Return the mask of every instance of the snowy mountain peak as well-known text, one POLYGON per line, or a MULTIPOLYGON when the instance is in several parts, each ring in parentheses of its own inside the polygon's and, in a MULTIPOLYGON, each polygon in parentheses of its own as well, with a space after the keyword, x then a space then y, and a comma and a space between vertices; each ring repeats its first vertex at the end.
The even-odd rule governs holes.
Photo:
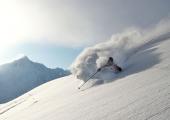
POLYGON ((19 59, 26 60, 31 60, 26 56, 24 56, 19 59))
POLYGON ((16 60, 14 61, 16 62, 33 62, 26 56, 24 56, 20 58, 16 60))

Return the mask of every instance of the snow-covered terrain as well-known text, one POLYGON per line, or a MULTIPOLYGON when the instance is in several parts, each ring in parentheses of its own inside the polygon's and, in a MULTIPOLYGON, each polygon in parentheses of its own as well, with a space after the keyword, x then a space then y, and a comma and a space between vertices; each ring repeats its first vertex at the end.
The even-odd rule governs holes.
POLYGON ((104 84, 96 86, 90 87, 90 83, 96 79, 90 81, 83 87, 82 91, 78 90, 77 88, 81 81, 77 79, 72 75, 49 82, 38 87, 18 98, 12 101, 7 103, 0 106, 0 119, 3 120, 170 120, 170 46, 170 35, 167 34, 166 36, 158 37, 155 40, 144 45, 133 55, 128 59, 129 63, 125 70, 121 73, 117 74, 115 78, 111 82, 104 84))
POLYGON ((68 72, 60 68, 52 69, 46 67, 42 64, 33 62, 27 57, 25 56, 21 58, 10 63, 5 64, 0 66, 0 104, 4 103, 9 101, 38 86, 44 83, 57 78, 65 76, 69 74, 68 72))

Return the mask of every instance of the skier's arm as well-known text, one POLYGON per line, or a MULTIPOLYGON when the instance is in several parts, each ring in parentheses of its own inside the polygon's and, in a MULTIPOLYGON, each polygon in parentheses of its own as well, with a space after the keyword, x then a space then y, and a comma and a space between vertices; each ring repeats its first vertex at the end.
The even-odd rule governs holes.
POLYGON ((97 69, 97 71, 100 71, 104 68, 110 66, 107 64, 97 69))

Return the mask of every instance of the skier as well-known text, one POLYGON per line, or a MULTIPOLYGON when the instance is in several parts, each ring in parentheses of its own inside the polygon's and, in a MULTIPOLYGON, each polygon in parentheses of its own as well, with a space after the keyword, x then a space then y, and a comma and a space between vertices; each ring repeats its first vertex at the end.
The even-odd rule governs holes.
POLYGON ((103 68, 107 68, 107 67, 111 68, 114 72, 115 73, 121 72, 122 70, 122 68, 118 66, 118 65, 114 63, 114 61, 112 57, 109 57, 108 62, 106 63, 107 64, 101 67, 97 70, 98 72, 102 70, 103 68))
POLYGON ((78 89, 82 89, 80 88, 88 81, 92 78, 99 72, 104 68, 108 67, 112 67, 111 68, 114 72, 115 73, 121 72, 122 70, 122 68, 115 64, 113 58, 111 57, 110 56, 106 64, 106 65, 103 66, 98 69, 97 70, 97 71, 88 78, 82 85, 78 87, 78 89))

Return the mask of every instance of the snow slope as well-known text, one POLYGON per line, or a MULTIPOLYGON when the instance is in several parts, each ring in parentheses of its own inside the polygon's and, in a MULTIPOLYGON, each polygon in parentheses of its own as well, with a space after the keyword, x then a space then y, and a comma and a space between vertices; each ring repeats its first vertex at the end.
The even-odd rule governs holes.
POLYGON ((144 46, 134 55, 129 59, 130 62, 129 67, 127 67, 125 71, 117 75, 114 81, 104 84, 96 86, 90 88, 90 82, 84 87, 85 91, 81 91, 75 88, 82 82, 72 76, 72 75, 52 81, 42 85, 37 88, 14 100, 8 103, 0 105, 0 120, 170 120, 170 46, 170 36, 165 36, 167 37, 160 38, 153 42, 144 46))
POLYGON ((10 63, 5 64, 0 66, 0 104, 6 102, 7 102, 15 98, 44 83, 54 79, 68 75, 68 72, 60 68, 52 69, 48 68, 42 64, 33 62, 27 57, 25 56, 21 58, 10 63))

